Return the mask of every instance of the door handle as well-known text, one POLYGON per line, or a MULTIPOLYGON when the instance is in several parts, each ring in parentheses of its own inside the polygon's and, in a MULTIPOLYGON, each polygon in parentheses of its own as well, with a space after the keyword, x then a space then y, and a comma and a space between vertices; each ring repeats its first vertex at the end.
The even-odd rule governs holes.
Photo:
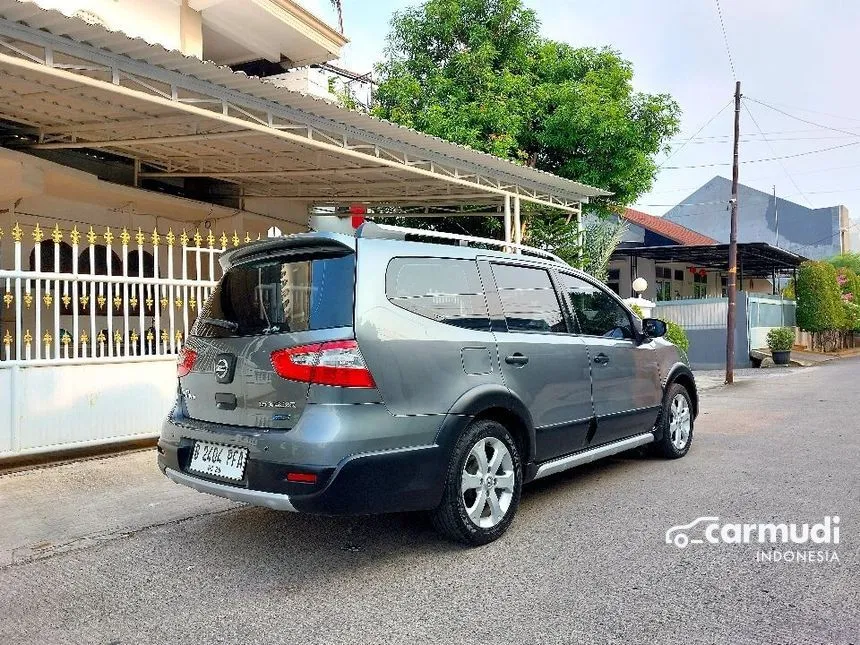
POLYGON ((594 357, 593 361, 595 364, 604 365, 608 364, 610 360, 608 356, 601 352, 594 357))
POLYGON ((510 355, 505 358, 505 362, 509 364, 519 366, 523 366, 527 364, 530 358, 520 353, 515 353, 512 355, 510 355))

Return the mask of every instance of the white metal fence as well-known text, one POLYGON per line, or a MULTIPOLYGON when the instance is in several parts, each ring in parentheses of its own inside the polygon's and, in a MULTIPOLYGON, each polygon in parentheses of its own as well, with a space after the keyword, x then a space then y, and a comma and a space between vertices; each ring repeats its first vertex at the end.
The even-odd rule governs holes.
POLYGON ((39 223, 26 233, 17 222, 10 232, 12 240, 11 257, 0 256, 0 295, 2 299, 0 368, 22 365, 125 362, 166 358, 176 354, 206 299, 222 274, 216 257, 229 247, 251 239, 246 233, 243 241, 234 230, 233 235, 195 232, 191 237, 184 229, 177 235, 173 231, 145 233, 139 228, 134 234, 124 228, 116 234, 109 228, 98 234, 91 228, 83 234, 76 228, 65 232, 55 225, 47 238, 39 223))

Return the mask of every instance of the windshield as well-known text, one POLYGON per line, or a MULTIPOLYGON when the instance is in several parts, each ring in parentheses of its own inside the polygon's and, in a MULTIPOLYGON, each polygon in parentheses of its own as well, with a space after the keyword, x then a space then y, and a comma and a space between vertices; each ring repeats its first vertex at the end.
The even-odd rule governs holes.
POLYGON ((229 269, 213 292, 192 330, 192 335, 208 337, 242 336, 304 331, 353 325, 354 254, 344 256, 307 259, 268 258, 239 265, 229 269))

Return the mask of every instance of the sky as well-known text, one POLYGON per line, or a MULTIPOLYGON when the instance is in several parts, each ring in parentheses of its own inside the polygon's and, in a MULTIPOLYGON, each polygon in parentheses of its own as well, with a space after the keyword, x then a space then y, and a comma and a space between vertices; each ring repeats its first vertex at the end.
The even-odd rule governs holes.
MULTIPOLYGON (((860 223, 860 85, 857 81, 860 32, 860 2, 829 0, 719 0, 728 48, 721 28, 717 0, 524 0, 538 14, 544 36, 578 46, 611 46, 633 63, 635 90, 671 94, 683 110, 681 134, 672 141, 672 152, 657 159, 660 170, 651 192, 640 197, 633 207, 660 216, 715 175, 731 176, 734 81, 740 79, 745 100, 741 110, 740 182, 771 193, 775 186, 778 196, 815 208, 843 204, 860 223), (763 102, 792 116, 785 115, 752 100, 763 102)), ((354 71, 367 72, 381 57, 392 12, 416 2, 389 0, 343 0, 345 34, 351 39, 341 62, 354 71)), ((329 0, 301 0, 302 4, 333 24, 337 24, 329 0)))

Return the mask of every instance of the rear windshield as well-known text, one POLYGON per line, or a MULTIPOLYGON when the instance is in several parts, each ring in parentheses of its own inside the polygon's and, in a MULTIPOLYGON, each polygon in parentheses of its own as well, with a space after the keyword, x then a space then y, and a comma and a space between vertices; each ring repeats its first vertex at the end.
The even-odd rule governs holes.
POLYGON ((354 254, 344 256, 296 260, 292 258, 268 258, 239 265, 229 269, 207 302, 191 333, 196 336, 213 337, 242 336, 305 331, 353 325, 354 254))

